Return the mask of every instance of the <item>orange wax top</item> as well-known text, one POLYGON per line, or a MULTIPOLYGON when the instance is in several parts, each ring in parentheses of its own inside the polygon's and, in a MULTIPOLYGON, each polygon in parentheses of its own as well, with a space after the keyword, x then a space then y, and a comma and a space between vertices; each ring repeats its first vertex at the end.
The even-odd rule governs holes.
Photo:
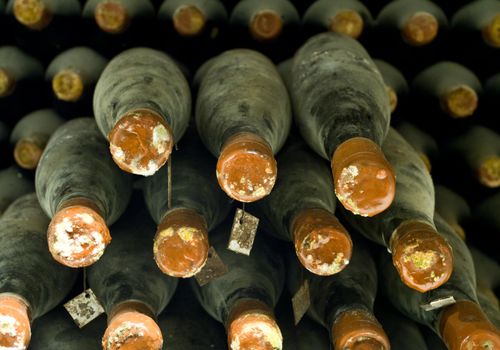
POLYGON ((55 260, 64 265, 71 267, 83 267, 91 265, 97 261, 102 255, 106 247, 111 241, 110 233, 105 221, 94 204, 88 200, 81 198, 76 198, 62 204, 61 207, 53 217, 48 228, 48 244, 50 252, 55 260))
POLYGON ((174 137, 171 129, 167 122, 157 113, 148 109, 139 109, 128 112, 118 120, 108 136, 110 144, 110 151, 114 161, 124 171, 138 175, 149 176, 153 175, 157 171, 166 163, 171 153, 174 142, 174 137))
POLYGON ((36 169, 42 154, 46 145, 46 138, 34 136, 34 137, 23 138, 18 141, 15 146, 14 151, 14 158, 17 164, 23 169, 32 170, 36 169))
POLYGON ((464 118, 473 115, 477 108, 478 104, 478 98, 477 93, 473 89, 468 86, 464 85, 459 85, 452 88, 441 96, 441 106, 444 111, 454 118, 464 118))
POLYGON ((282 334, 274 318, 272 310, 265 304, 256 300, 247 299, 238 301, 232 308, 229 318, 228 329, 228 345, 231 350, 242 350, 246 349, 259 350, 282 350, 282 334))
POLYGON ((399 225, 392 235, 390 244, 392 252, 393 262, 403 282, 410 287, 420 292, 425 292, 437 288, 445 283, 450 277, 453 271, 453 256, 451 248, 445 239, 430 225, 419 221, 406 221, 399 225))
POLYGON ((47 27, 52 19, 52 15, 43 0, 15 0, 13 8, 14 15, 17 21, 29 28, 35 30, 41 30, 47 27))
POLYGON ((337 197, 343 206, 348 210, 357 215, 368 216, 373 216, 378 214, 388 208, 391 204, 394 198, 396 189, 396 183, 394 174, 391 166, 385 157, 380 147, 369 139, 361 137, 356 137, 345 141, 337 147, 332 158, 331 166, 333 174, 335 191, 337 197))
POLYGON ((337 12, 330 20, 329 30, 332 32, 340 33, 351 37, 357 39, 361 34, 363 30, 364 26, 364 22, 362 17, 357 11, 349 9, 345 9, 337 12))
POLYGON ((435 16, 430 13, 426 12, 416 12, 407 20, 402 29, 402 36, 410 45, 415 46, 423 46, 428 44, 432 42, 436 37, 438 33, 439 28, 439 24, 435 16))
POLYGON ((387 85, 385 87, 387 94, 389 98, 389 104, 391 113, 393 113, 395 110, 397 106, 398 102, 398 98, 397 94, 393 88, 387 85))
POLYGON ((385 332, 380 324, 372 314, 364 310, 350 310, 342 313, 333 323, 331 332, 333 344, 335 349, 364 350, 390 350, 390 345, 389 340, 385 332))
POLYGON ((196 36, 200 34, 203 30, 205 26, 205 17, 202 11, 197 7, 193 5, 188 5, 184 6, 180 6, 175 12, 173 16, 173 24, 175 29, 180 35, 185 36, 196 36))
POLYGON ((201 270, 207 261, 209 245, 207 228, 204 218, 193 210, 187 209, 179 209, 168 212, 159 225, 154 242, 154 258, 159 268, 166 274, 175 277, 181 277, 185 278, 193 276, 201 270))
POLYGON ((270 41, 277 39, 280 35, 283 29, 283 21, 279 13, 272 10, 261 10, 255 14, 251 20, 250 25, 250 32, 252 36, 255 40, 263 42, 270 41))
POLYGON ((104 0, 97 5, 94 11, 95 20, 98 26, 104 31, 110 34, 118 34, 124 32, 128 27, 130 23, 130 18, 127 10, 120 1, 114 0, 104 0))
POLYGON ((495 188, 500 187, 500 157, 496 156, 491 156, 484 161, 480 166, 478 172, 478 178, 481 184, 487 187, 491 188, 495 188))
POLYGON ((74 102, 79 100, 83 94, 84 90, 84 83, 81 75, 74 71, 69 69, 65 69, 60 71, 53 77, 52 82, 52 88, 54 93, 57 98, 63 101, 70 102, 74 102))
POLYGON ((298 213, 295 217, 292 223, 291 228, 293 234, 296 253, 302 265, 312 273, 325 276, 335 274, 343 270, 349 263, 352 253, 352 241, 347 231, 333 214, 323 209, 305 209, 298 213))
POLYGON ((239 133, 230 138, 223 146, 217 165, 217 177, 220 187, 232 198, 241 202, 254 202, 268 195, 271 191, 275 183, 277 174, 277 165, 271 148, 267 142, 258 136, 250 133, 239 133))
POLYGON ((125 302, 118 306, 118 310, 114 311, 104 335, 102 341, 103 350, 161 350, 163 345, 163 337, 160 328, 150 315, 150 309, 146 311, 144 307, 138 307, 141 303, 131 302, 129 303, 125 302))
POLYGON ((482 30, 483 37, 486 43, 491 46, 496 48, 500 48, 500 14, 496 14, 487 24, 487 25, 483 27, 483 32, 482 30))
POLYGON ((12 294, 6 294, 0 294, 0 348, 8 350, 9 349, 16 350, 27 349, 30 341, 31 335, 30 319, 28 313, 28 305, 20 298, 12 294))
POLYGON ((481 309, 476 303, 470 301, 462 300, 454 304, 445 308, 440 317, 440 333, 449 350, 493 350, 500 349, 500 332, 488 319, 481 309))
POLYGON ((6 70, 2 68, 0 68, 0 97, 5 97, 9 95, 12 91, 15 84, 15 80, 10 73, 6 70))

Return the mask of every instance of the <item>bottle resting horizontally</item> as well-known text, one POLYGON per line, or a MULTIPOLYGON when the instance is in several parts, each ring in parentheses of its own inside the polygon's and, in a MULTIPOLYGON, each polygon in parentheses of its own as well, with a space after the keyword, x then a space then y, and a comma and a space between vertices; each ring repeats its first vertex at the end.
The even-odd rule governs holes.
POLYGON ((33 181, 27 177, 20 169, 15 166, 10 166, 10 167, 0 170, 0 218, 10 204, 20 197, 24 195, 35 191, 35 187, 33 181))

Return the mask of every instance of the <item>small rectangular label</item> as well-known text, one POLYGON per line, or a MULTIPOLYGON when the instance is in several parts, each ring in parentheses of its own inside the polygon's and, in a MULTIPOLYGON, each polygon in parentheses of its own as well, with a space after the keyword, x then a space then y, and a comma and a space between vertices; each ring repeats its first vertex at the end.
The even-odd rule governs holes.
POLYGON ((310 301, 309 284, 308 280, 304 280, 303 284, 292 298, 292 304, 294 316, 295 325, 297 325, 306 313, 310 306, 310 301))
POLYGON ((226 274, 228 272, 228 268, 220 258, 214 248, 210 247, 208 254, 207 262, 200 272, 199 272, 194 276, 200 286, 204 286, 211 281, 221 276, 226 274))
POLYGON ((424 304, 420 306, 426 311, 430 311, 454 304, 456 301, 453 296, 449 296, 449 297, 442 298, 432 301, 427 304, 424 304))
POLYGON ((79 328, 82 328, 98 317, 106 311, 104 309, 91 289, 84 290, 85 291, 63 305, 79 328))
POLYGON ((238 208, 235 215, 231 231, 230 238, 228 245, 228 249, 239 254, 250 255, 251 249, 252 249, 258 226, 259 222, 258 218, 248 213, 243 210, 238 208))

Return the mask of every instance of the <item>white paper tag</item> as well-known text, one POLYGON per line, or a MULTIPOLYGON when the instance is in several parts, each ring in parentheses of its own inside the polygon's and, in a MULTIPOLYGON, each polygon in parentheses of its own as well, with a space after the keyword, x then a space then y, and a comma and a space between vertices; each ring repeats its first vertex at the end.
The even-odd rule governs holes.
POLYGON ((295 325, 297 325, 306 313, 310 306, 310 299, 309 284, 308 280, 304 280, 302 285, 292 298, 292 304, 294 316, 295 325))
POLYGON ((208 256, 205 266, 194 276, 200 286, 204 286, 211 281, 221 276, 226 274, 228 272, 228 268, 220 258, 213 247, 209 247, 208 256))
POLYGON ((104 309, 91 289, 84 290, 85 291, 63 305, 79 328, 82 328, 98 317, 106 311, 104 309))
POLYGON ((253 245, 259 222, 258 218, 250 214, 239 208, 238 207, 234 218, 229 241, 228 245, 228 249, 239 254, 250 255, 251 250, 253 245))
POLYGON ((442 298, 432 301, 427 304, 424 304, 420 306, 426 311, 430 311, 444 307, 457 303, 453 296, 449 296, 449 297, 442 298))

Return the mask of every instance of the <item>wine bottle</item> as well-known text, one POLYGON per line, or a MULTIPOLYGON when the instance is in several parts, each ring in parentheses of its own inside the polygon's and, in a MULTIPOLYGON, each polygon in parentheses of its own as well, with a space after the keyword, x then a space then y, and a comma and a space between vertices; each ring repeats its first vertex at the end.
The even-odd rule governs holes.
POLYGON ((475 271, 477 283, 477 293, 479 302, 482 308, 490 320, 496 327, 500 329, 500 303, 494 292, 500 288, 500 265, 492 259, 490 258, 478 249, 472 246, 468 246, 474 262, 475 271))
POLYGON ((10 142, 14 147, 14 158, 18 166, 24 169, 35 170, 37 166, 43 151, 50 137, 65 121, 52 109, 42 109, 31 113, 25 116, 17 122, 10 136, 10 142))
POLYGON ((392 349, 423 350, 436 350, 433 348, 428 348, 424 336, 419 328, 419 325, 412 320, 404 316, 387 302, 385 300, 375 305, 375 314, 377 318, 381 323, 388 336, 390 343, 392 349))
POLYGON ((411 88, 415 106, 422 106, 429 114, 429 107, 439 105, 442 112, 454 118, 463 118, 473 116, 478 106, 478 97, 482 92, 482 87, 481 83, 475 74, 464 66, 454 62, 446 61, 436 63, 420 72, 412 81, 411 88))
POLYGON ((469 240, 480 248, 499 263, 500 263, 500 258, 498 255, 496 245, 491 242, 495 242, 500 232, 500 218, 498 214, 498 209, 500 205, 500 193, 498 192, 487 197, 473 207, 473 213, 471 221, 471 225, 474 227, 476 234, 468 236, 469 240))
POLYGON ((106 327, 106 322, 105 317, 100 317, 90 323, 80 330, 75 324, 68 313, 63 307, 60 306, 37 320, 33 323, 32 332, 32 336, 30 344, 30 349, 43 350, 65 350, 69 349, 82 350, 102 350, 100 338, 106 327))
POLYGON ((37 108, 40 108, 44 103, 43 94, 39 93, 43 90, 43 80, 44 68, 41 62, 14 46, 2 46, 0 49, 0 112, 2 115, 2 120, 12 126, 17 120, 17 118, 37 108))
POLYGON ((494 117, 493 111, 500 109, 500 73, 489 76, 484 83, 484 93, 482 97, 484 97, 482 105, 484 105, 483 113, 479 114, 479 123, 483 124, 483 125, 494 129, 497 123, 497 121, 494 117))
POLYGON ((85 30, 87 34, 87 45, 110 57, 114 56, 128 47, 139 46, 151 46, 154 41, 154 32, 156 23, 155 19, 156 11, 150 0, 87 0, 83 8, 82 15, 85 30))
POLYGON ((373 306, 377 290, 377 271, 373 260, 367 248, 361 240, 355 239, 355 246, 349 266, 341 272, 333 276, 322 277, 308 273, 293 259, 289 262, 288 273, 288 284, 291 295, 295 294, 305 279, 309 281, 310 305, 308 314, 312 319, 321 324, 330 332, 333 349, 344 349, 369 348, 387 350, 391 347, 385 332, 373 313, 373 306))
POLYGON ((282 256, 273 249, 270 241, 265 241, 262 235, 257 234, 250 257, 235 253, 226 249, 229 225, 225 224, 218 227, 212 234, 212 244, 219 256, 228 268, 228 273, 211 281, 201 288, 193 279, 191 285, 199 302, 208 313, 226 327, 228 347, 232 350, 260 348, 282 350, 282 335, 273 314, 273 310, 283 289, 285 276, 285 268, 282 256))
POLYGON ((400 71, 394 66, 383 60, 373 59, 374 62, 381 74, 385 84, 386 91, 388 95, 390 108, 391 113, 394 113, 397 107, 405 104, 407 98, 409 93, 409 88, 406 79, 400 71))
POLYGON ((400 135, 411 145, 418 154, 421 159, 424 163, 428 171, 431 172, 432 168, 432 165, 435 161, 438 155, 438 145, 435 139, 430 135, 426 133, 414 125, 407 122, 403 122, 398 124, 395 128, 400 135))
POLYGON ((6 349, 27 349, 31 334, 30 323, 52 309, 63 300, 72 288, 77 276, 76 271, 57 264, 50 256, 46 247, 46 231, 49 220, 40 207, 35 193, 30 193, 19 198, 11 204, 0 220, 0 244, 2 248, 0 255, 0 318, 2 325, 0 329, 0 346, 6 349))
POLYGON ((432 329, 425 327, 421 327, 421 331, 424 335, 427 346, 428 349, 437 350, 448 350, 447 346, 446 346, 441 338, 432 329))
POLYGON ((54 58, 47 68, 45 75, 46 84, 51 86, 51 91, 54 98, 54 106, 64 114, 74 115, 78 113, 85 115, 92 113, 92 97, 95 86, 99 78, 107 63, 107 60, 97 52, 87 47, 75 47, 61 53, 54 58))
POLYGON ((291 123, 291 107, 287 90, 274 65, 263 55, 254 51, 243 49, 227 51, 207 62, 199 70, 195 79, 200 82, 196 104, 196 124, 202 140, 211 153, 218 158, 217 167, 217 178, 220 186, 230 197, 242 202, 254 202, 269 194, 273 188, 276 178, 277 168, 274 156, 285 142, 291 123))
POLYGON ((2 169, 8 167, 11 163, 11 158, 9 146, 9 138, 10 130, 6 124, 2 121, 0 121, 0 169, 2 169))
POLYGON ((225 219, 231 207, 231 203, 229 199, 219 187, 213 169, 215 164, 215 160, 204 147, 194 129, 189 131, 180 144, 180 151, 176 153, 172 163, 172 185, 170 194, 168 186, 168 172, 165 166, 154 175, 145 179, 144 188, 144 197, 150 213, 154 220, 158 224, 153 248, 155 261, 162 272, 174 277, 191 277, 201 270, 207 261, 209 246, 208 233, 225 219), (172 201, 170 208, 168 199, 170 195, 172 201))
POLYGON ((181 71, 170 57, 162 52, 147 48, 134 48, 115 56, 106 67, 98 81, 94 95, 93 107, 96 120, 100 130, 110 143, 110 151, 114 161, 122 170, 138 175, 149 176, 153 174, 166 163, 174 143, 179 141, 188 125, 191 109, 191 98, 189 86, 181 71))
POLYGON ((457 350, 477 347, 494 348, 500 346, 500 333, 489 321, 479 306, 476 294, 476 281, 473 262, 469 251, 462 240, 454 233, 452 228, 441 218, 437 214, 434 219, 437 228, 442 235, 446 237, 453 249, 455 257, 453 261, 453 273, 447 283, 432 291, 425 293, 420 293, 407 287, 398 279, 389 259, 386 254, 381 254, 379 267, 382 288, 390 301, 399 311, 416 321, 431 328, 438 333, 450 350, 457 350), (421 306, 440 299, 453 297, 456 302, 450 305, 428 311, 424 310, 421 306))
POLYGON ((385 158, 380 148, 389 128, 390 112, 388 98, 381 75, 366 51, 356 40, 336 33, 324 33, 315 36, 308 40, 295 55, 292 67, 292 83, 291 94, 294 101, 295 119, 302 136, 311 148, 324 158, 331 160, 335 192, 342 205, 358 215, 373 216, 387 209, 394 198, 395 182, 391 167, 385 158))
POLYGON ((123 218, 113 228, 113 233, 116 238, 102 259, 88 270, 88 281, 97 298, 101 301, 108 316, 108 325, 102 340, 103 350, 133 349, 162 350, 163 338, 160 328, 156 322, 157 316, 162 312, 171 299, 177 287, 177 279, 166 276, 159 271, 154 262, 151 249, 145 249, 150 245, 154 230, 154 224, 148 214, 137 193, 123 218))
POLYGON ((399 274, 402 281, 408 286, 420 292, 424 292, 437 288, 447 281, 452 273, 453 253, 447 241, 437 232, 433 221, 434 209, 434 189, 431 177, 418 155, 404 139, 395 130, 391 128, 382 148, 395 172, 396 178, 396 195, 393 203, 387 210, 373 218, 364 218, 343 210, 346 220, 362 234, 367 238, 387 248, 391 253, 394 266, 399 274))
POLYGON ((334 32, 347 35, 355 39, 360 38, 364 31, 372 26, 373 20, 371 13, 363 3, 357 0, 342 0, 333 2, 328 0, 317 0, 309 6, 302 19, 302 24, 306 32, 310 35, 326 31, 334 32))
POLYGON ((435 185, 435 208, 437 213, 449 224, 461 239, 465 240, 466 236, 465 230, 462 226, 470 220, 471 216, 471 210, 468 204, 463 197, 448 188, 441 185, 435 185))
POLYGON ((11 30, 15 37, 18 44, 41 59, 46 62, 59 52, 75 44, 81 36, 81 3, 77 0, 9 0, 7 4, 7 14, 11 20, 11 30))
POLYGON ((192 290, 187 283, 181 281, 172 300, 162 314, 160 315, 158 324, 164 336, 164 348, 171 350, 195 350, 218 349, 227 349, 227 342, 224 327, 218 322, 208 315, 198 302, 192 290))
POLYGON ((277 234, 277 238, 292 242, 299 260, 304 267, 311 272, 320 275, 332 275, 338 273, 346 267, 350 260, 352 252, 352 242, 347 231, 335 216, 336 200, 333 190, 330 173, 326 162, 309 150, 302 140, 293 137, 281 152, 278 158, 278 170, 279 176, 274 189, 269 196, 255 204, 255 211, 260 219, 268 222, 271 228, 268 232, 277 234))
POLYGON ((10 167, 5 169, 0 170, 0 218, 4 212, 10 204, 18 198, 24 195, 36 191, 33 182, 29 179, 15 166, 10 167))
POLYGON ((257 50, 276 61, 280 61, 292 55, 299 43, 297 39, 299 35, 300 17, 293 4, 287 0, 275 0, 271 1, 263 0, 240 0, 231 12, 229 19, 232 46, 245 47, 257 50))
POLYGON ((35 181, 37 194, 43 209, 52 218, 47 234, 49 250, 56 261, 71 267, 81 267, 91 265, 101 257, 111 238, 108 227, 116 221, 124 211, 130 198, 131 188, 131 177, 116 167, 107 151, 106 142, 102 137, 93 118, 78 118, 64 124, 52 136, 43 153, 36 171, 35 181))

